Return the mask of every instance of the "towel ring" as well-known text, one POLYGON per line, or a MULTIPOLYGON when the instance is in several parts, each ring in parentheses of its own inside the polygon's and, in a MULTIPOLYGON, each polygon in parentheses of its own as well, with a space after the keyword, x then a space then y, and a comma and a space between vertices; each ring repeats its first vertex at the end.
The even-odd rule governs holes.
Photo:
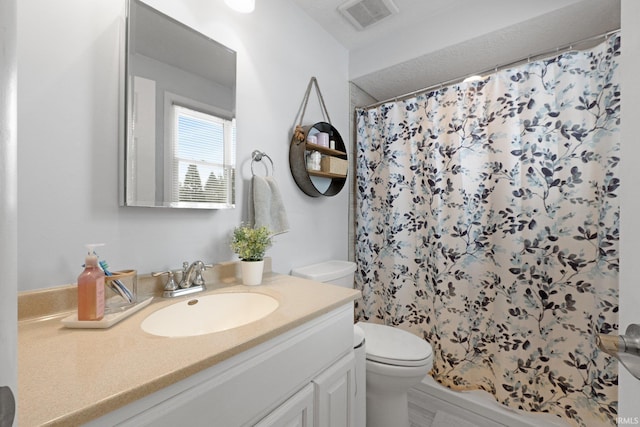
MULTIPOLYGON (((254 150, 252 153, 251 171, 254 176, 256 175, 253 168, 254 166, 254 162, 261 162, 264 156, 265 157, 269 160, 269 161, 271 165, 271 175, 273 175, 274 171, 274 165, 272 159, 264 152, 262 152, 258 150, 254 150)), ((268 174, 268 167, 267 169, 267 176, 268 174)))

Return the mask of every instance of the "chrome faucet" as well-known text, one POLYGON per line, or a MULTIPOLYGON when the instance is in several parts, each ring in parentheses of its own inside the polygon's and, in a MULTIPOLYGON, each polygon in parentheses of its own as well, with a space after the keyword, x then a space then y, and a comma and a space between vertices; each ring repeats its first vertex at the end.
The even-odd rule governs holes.
POLYGON ((202 274, 205 269, 214 265, 206 264, 199 260, 189 264, 187 261, 183 262, 183 267, 181 271, 179 270, 175 271, 169 270, 151 274, 155 277, 166 274, 168 278, 167 282, 164 287, 163 297, 176 297, 193 293, 200 292, 205 290, 205 282, 202 274), (181 273, 181 277, 178 284, 174 281, 175 273, 181 273))

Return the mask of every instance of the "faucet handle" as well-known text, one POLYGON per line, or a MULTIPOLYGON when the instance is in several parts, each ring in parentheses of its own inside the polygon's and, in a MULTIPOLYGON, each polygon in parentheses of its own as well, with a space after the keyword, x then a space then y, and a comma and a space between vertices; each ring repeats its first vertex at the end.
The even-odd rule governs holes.
POLYGON ((198 261, 196 265, 197 265, 198 268, 196 268, 195 273, 195 277, 192 284, 201 286, 205 285, 205 281, 203 275, 202 275, 204 271, 208 268, 211 268, 215 266, 212 264, 205 264, 201 261, 198 261))
POLYGON ((193 262, 190 268, 193 268, 193 277, 190 284, 197 286, 203 286, 205 283, 202 273, 206 269, 206 265, 202 261, 198 260, 198 261, 193 262))
POLYGON ((165 292, 166 291, 172 291, 177 290, 178 286, 175 281, 174 276, 174 272, 170 270, 166 270, 168 271, 158 272, 152 273, 152 277, 156 277, 167 274, 168 278, 168 279, 164 287, 165 292))
MULTIPOLYGON (((188 268, 188 272, 185 277, 186 277, 185 285, 192 286, 205 286, 205 281, 203 276, 203 272, 208 268, 214 267, 214 264, 206 264, 202 261, 198 260, 193 262, 188 268)), ((183 283, 182 280, 180 286, 182 287, 183 283)))
POLYGON ((204 285, 205 283, 204 279, 202 275, 202 270, 198 270, 195 272, 195 276, 192 283, 193 285, 200 286, 204 285))

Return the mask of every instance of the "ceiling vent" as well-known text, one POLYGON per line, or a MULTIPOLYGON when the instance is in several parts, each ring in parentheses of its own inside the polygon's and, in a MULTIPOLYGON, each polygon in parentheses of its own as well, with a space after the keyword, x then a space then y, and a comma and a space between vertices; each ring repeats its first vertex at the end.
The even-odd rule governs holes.
POLYGON ((395 4, 390 0, 351 0, 337 8, 347 19, 351 24, 359 30, 363 30, 380 21, 390 16, 398 13, 399 11, 395 4))

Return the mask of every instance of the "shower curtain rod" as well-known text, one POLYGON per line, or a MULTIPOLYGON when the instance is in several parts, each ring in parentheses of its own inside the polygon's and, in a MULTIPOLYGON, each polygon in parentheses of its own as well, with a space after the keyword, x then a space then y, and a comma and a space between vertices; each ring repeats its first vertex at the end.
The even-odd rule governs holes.
POLYGON ((619 28, 599 35, 594 36, 574 42, 570 44, 540 53, 532 55, 504 64, 487 69, 479 73, 474 73, 439 83, 414 91, 371 104, 363 107, 356 107, 362 109, 370 109, 392 101, 395 102, 404 100, 416 95, 429 92, 435 89, 462 82, 467 78, 474 75, 484 75, 490 73, 495 73, 502 70, 534 60, 538 60, 572 50, 578 45, 583 45, 597 40, 602 38, 606 40, 611 35, 621 30, 619 28))

